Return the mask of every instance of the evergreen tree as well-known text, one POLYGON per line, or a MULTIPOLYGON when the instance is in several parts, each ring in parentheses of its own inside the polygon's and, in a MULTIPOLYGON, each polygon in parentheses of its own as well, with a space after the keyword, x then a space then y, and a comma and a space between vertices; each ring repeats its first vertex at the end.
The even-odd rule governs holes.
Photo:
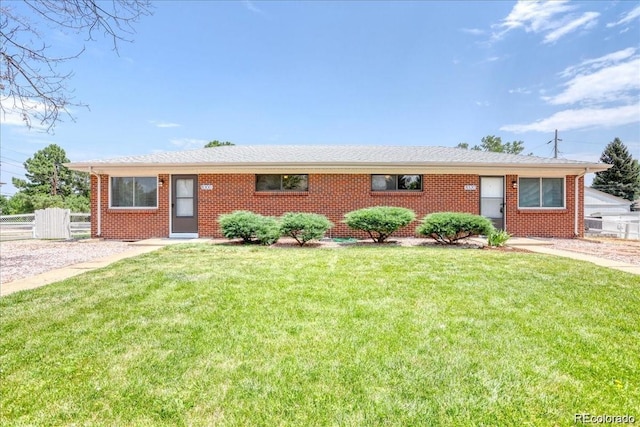
POLYGON ((24 162, 26 180, 15 178, 12 179, 13 184, 19 191, 31 196, 34 195, 49 195, 54 196, 58 195, 64 197, 76 194, 88 197, 89 190, 88 177, 86 173, 82 173, 71 171, 62 164, 69 161, 64 150, 56 144, 52 144, 36 152, 33 156, 24 162))
POLYGON ((627 148, 617 136, 614 140, 607 145, 600 158, 601 162, 613 165, 611 168, 605 171, 596 173, 592 186, 594 188, 612 195, 617 196, 632 201, 636 199, 640 194, 640 166, 637 160, 632 158, 627 148))
POLYGON ((26 180, 17 178, 12 179, 13 184, 19 191, 7 201, 6 211, 15 214, 32 212, 37 209, 43 209, 49 207, 67 207, 73 211, 80 210, 88 211, 89 203, 89 177, 87 173, 72 171, 62 164, 69 161, 64 150, 54 143, 37 152, 24 162, 26 180))

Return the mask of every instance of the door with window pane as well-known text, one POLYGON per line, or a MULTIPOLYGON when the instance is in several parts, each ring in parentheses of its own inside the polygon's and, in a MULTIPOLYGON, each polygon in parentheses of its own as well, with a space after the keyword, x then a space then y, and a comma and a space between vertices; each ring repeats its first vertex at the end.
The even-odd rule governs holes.
POLYGON ((504 229, 504 177, 480 177, 480 214, 492 220, 494 226, 498 229, 504 229))
POLYGON ((172 201, 171 206, 172 228, 172 233, 198 233, 197 202, 197 175, 173 175, 171 180, 172 184, 172 201))

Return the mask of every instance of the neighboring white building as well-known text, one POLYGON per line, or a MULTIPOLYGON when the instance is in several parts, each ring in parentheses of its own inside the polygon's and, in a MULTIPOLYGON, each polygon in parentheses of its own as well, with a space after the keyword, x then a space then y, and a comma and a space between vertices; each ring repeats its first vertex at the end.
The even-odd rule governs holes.
POLYGON ((628 200, 594 189, 590 187, 585 187, 584 196, 584 213, 585 217, 599 217, 629 213, 632 202, 628 200))
POLYGON ((631 239, 640 239, 640 211, 632 212, 631 209, 632 202, 589 187, 585 187, 584 196, 585 232, 592 233, 603 234, 620 238, 631 239))

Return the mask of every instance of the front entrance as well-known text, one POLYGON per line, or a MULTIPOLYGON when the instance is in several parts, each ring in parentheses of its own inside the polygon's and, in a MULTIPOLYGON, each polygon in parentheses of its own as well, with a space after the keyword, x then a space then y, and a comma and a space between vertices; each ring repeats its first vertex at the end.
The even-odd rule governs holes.
POLYGON ((171 231, 172 235, 176 234, 181 235, 197 237, 198 229, 198 221, 197 208, 198 204, 197 195, 197 175, 172 175, 171 182, 171 221, 172 219, 171 231))
POLYGON ((504 229, 504 177, 480 177, 480 215, 484 216, 491 219, 496 229, 504 229))

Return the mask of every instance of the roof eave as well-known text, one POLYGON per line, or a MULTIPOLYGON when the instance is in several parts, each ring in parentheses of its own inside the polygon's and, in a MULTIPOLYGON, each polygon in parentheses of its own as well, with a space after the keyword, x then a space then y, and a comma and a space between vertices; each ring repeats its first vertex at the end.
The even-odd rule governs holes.
POLYGON ((203 162, 193 163, 148 163, 130 162, 108 163, 72 162, 64 165, 73 170, 103 174, 134 173, 138 175, 142 173, 219 173, 223 174, 236 173, 279 173, 283 172, 294 173, 338 173, 355 174, 359 173, 450 174, 512 174, 519 175, 535 173, 559 176, 597 172, 607 170, 611 165, 592 163, 529 164, 511 163, 486 163, 454 162, 443 163, 433 162, 420 162, 358 163, 351 162, 337 163, 325 163, 321 162, 307 163, 286 162, 278 163, 257 162, 247 163, 207 163, 203 162))

